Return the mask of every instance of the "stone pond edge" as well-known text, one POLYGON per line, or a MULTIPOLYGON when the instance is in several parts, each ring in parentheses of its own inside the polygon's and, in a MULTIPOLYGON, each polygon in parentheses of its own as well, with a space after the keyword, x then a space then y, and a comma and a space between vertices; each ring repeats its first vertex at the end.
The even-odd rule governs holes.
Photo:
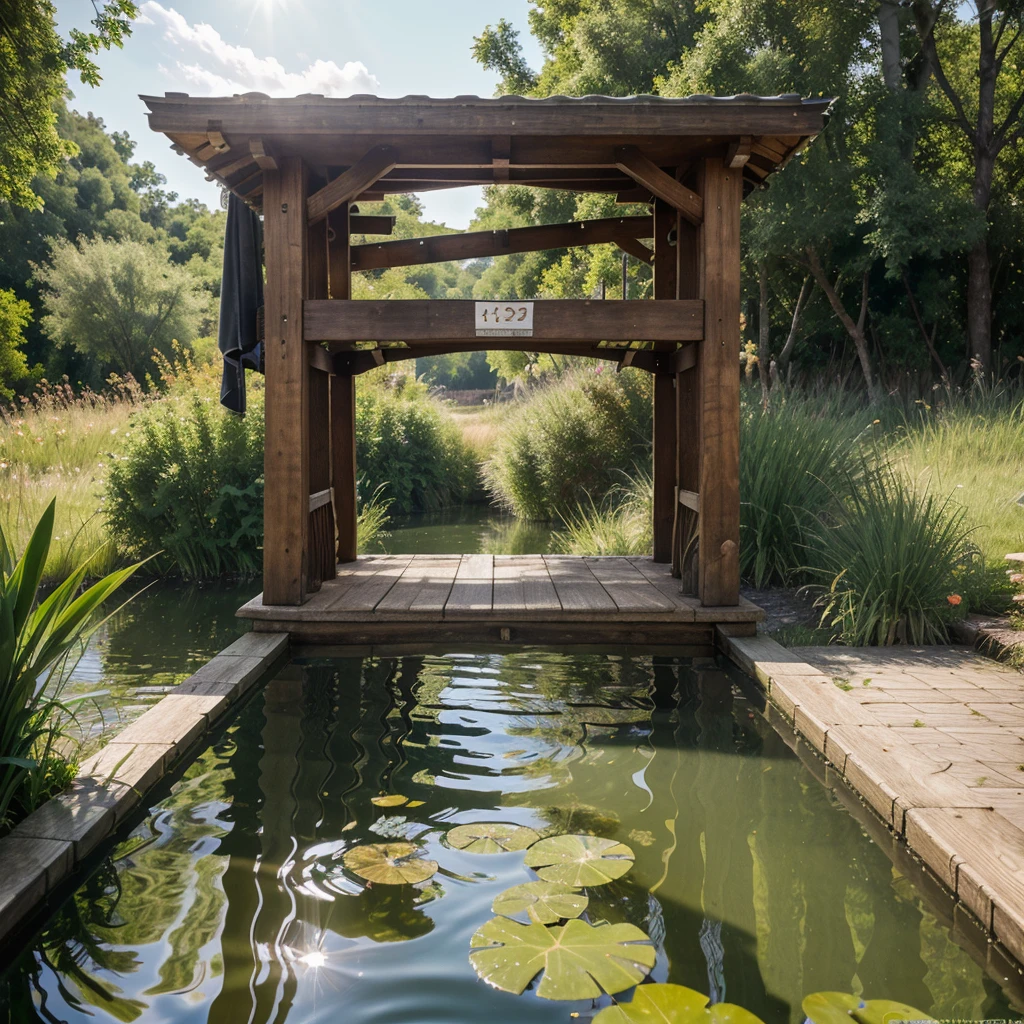
POLYGON ((964 785, 928 770, 910 743, 887 728, 835 686, 833 680, 765 635, 738 637, 726 624, 715 629, 719 649, 762 686, 772 704, 783 714, 798 735, 817 751, 954 897, 981 924, 987 936, 999 942, 1019 965, 1024 965, 1024 832, 964 785))
POLYGON ((68 880, 90 854, 119 827, 126 816, 139 805, 146 795, 262 678, 288 656, 289 634, 245 633, 208 662, 81 764, 79 773, 70 789, 46 802, 0 840, 0 943, 20 930, 53 891, 68 880))

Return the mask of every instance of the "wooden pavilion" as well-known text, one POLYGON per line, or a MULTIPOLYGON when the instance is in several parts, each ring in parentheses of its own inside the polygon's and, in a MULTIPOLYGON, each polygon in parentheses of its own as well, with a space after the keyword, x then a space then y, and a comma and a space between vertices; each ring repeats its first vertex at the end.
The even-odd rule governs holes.
POLYGON ((430 639, 705 641, 714 622, 754 623, 761 614, 739 594, 740 211, 744 192, 760 185, 821 130, 829 102, 791 96, 518 98, 268 98, 260 93, 212 99, 173 93, 147 98, 151 128, 264 216, 266 413, 264 590, 241 611, 261 628, 338 642, 430 639), (355 377, 374 366, 423 355, 500 348, 591 356, 654 374, 654 559, 457 556, 356 558, 355 377), (611 242, 654 267, 654 301, 351 301, 352 271, 611 242), (494 183, 614 194, 619 202, 647 204, 651 214, 389 242, 393 219, 360 214, 354 205, 394 194, 494 183), (385 236, 381 241, 352 245, 353 234, 385 236))

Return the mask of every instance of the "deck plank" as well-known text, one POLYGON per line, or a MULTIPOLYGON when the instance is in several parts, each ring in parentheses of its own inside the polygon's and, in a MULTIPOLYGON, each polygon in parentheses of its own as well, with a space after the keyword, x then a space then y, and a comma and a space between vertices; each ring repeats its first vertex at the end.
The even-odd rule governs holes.
POLYGON ((462 554, 457 575, 457 580, 492 580, 494 569, 494 556, 486 554, 462 554))
POLYGON ((336 580, 324 585, 321 592, 327 596, 326 611, 345 612, 372 612, 378 604, 390 591, 413 561, 412 555, 401 558, 361 558, 343 569, 336 580))
POLYGON ((598 581, 583 559, 571 556, 544 556, 544 560, 562 608, 564 612, 576 612, 616 614, 618 609, 613 599, 598 581))
POLYGON ((494 560, 494 583, 492 609, 495 614, 549 615, 561 611, 561 605, 542 556, 496 556, 494 560))
POLYGON ((399 616, 410 613, 415 617, 423 615, 434 615, 440 618, 456 577, 460 562, 460 556, 420 556, 413 559, 387 594, 375 608, 375 612, 382 617, 399 616))
POLYGON ((673 612, 678 605, 663 594, 625 557, 585 558, 585 563, 615 603, 620 612, 673 612))

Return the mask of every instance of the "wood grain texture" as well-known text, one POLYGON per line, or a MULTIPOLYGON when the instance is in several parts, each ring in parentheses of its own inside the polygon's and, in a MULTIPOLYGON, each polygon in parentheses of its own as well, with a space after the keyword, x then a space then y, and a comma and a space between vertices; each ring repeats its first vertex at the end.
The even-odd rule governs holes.
POLYGON ((680 215, 693 224, 700 224, 703 218, 703 201, 701 196, 678 181, 659 167, 635 146, 626 146, 616 150, 617 166, 632 177, 641 186, 647 189, 657 197, 678 211, 680 215))
MULTIPOLYGON (((675 520, 676 448, 677 443, 675 378, 672 374, 656 373, 654 377, 652 456, 653 484, 653 554, 655 562, 671 562, 673 525, 675 520)), ((678 299, 676 246, 678 214, 672 206, 659 199, 654 207, 654 301, 678 299)))
MULTIPOLYGON (((529 349, 531 340, 574 341, 697 341, 703 337, 704 310, 702 301, 619 302, 595 300, 540 300, 535 303, 533 337, 522 339, 524 349, 529 349)), ((305 308, 306 335, 309 340, 336 342, 444 340, 477 342, 474 325, 474 302, 470 300, 362 300, 342 304, 332 301, 309 301, 305 308)))
POLYGON ((267 275, 265 294, 265 363, 266 367, 264 480, 264 595, 274 604, 299 605, 306 599, 309 474, 309 374, 303 334, 303 304, 306 292, 307 228, 305 215, 306 171, 300 159, 284 157, 278 170, 265 172, 264 240, 267 275))
POLYGON ((705 305, 705 342, 701 347, 700 446, 701 462, 699 491, 701 507, 698 594, 704 606, 735 605, 739 602, 739 551, 740 501, 739 493, 740 341, 740 219, 742 195, 742 172, 728 168, 721 159, 708 158, 704 163, 702 190, 704 198, 704 221, 701 229, 703 298, 705 305))
POLYGON ((395 167, 398 159, 398 152, 391 146, 376 146, 371 149, 349 169, 309 197, 306 203, 307 216, 311 224, 326 217, 330 212, 348 203, 395 167))

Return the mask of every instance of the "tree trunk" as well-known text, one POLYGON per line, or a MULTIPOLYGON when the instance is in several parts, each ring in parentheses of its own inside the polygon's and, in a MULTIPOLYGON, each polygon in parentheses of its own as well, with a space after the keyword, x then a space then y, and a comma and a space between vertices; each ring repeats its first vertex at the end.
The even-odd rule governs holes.
POLYGON ((800 318, 804 304, 812 286, 812 276, 806 276, 803 282, 792 314, 790 330, 783 348, 778 357, 779 366, 783 369, 787 369, 791 356, 792 350, 795 344, 800 318))
POLYGON ((769 376, 771 355, 770 350, 770 319, 768 277, 765 261, 758 261, 759 304, 758 319, 758 348, 757 353, 759 374, 762 396, 762 407, 766 408, 768 404, 770 387, 770 380, 769 376))
POLYGON ((864 272, 862 280, 862 298, 858 321, 854 322, 845 308, 835 289, 825 273, 814 246, 808 246, 807 251, 809 269, 854 343, 869 396, 873 400, 880 397, 878 386, 872 369, 868 344, 864 333, 868 304, 868 271, 864 272))
POLYGON ((881 42, 883 79, 887 88, 893 92, 899 91, 902 85, 902 74, 900 40, 899 5, 893 0, 883 0, 879 3, 878 18, 881 42))

